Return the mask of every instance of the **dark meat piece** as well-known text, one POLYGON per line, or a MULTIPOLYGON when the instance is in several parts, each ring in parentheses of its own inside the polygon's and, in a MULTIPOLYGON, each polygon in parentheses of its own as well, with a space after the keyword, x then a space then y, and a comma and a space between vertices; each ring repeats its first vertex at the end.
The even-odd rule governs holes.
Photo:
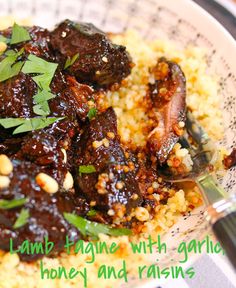
POLYGON ((71 58, 79 52, 79 57, 72 66, 69 67, 68 71, 78 79, 87 83, 94 83, 99 85, 106 86, 116 83, 120 83, 122 79, 123 79, 129 75, 131 71, 131 59, 124 46, 114 45, 111 42, 104 33, 91 24, 77 23, 67 20, 59 25, 51 34, 51 43, 54 49, 62 54, 64 61, 69 57, 71 58))
MULTIPOLYGON (((25 27, 28 31, 30 35, 31 39, 31 40, 12 45, 11 44, 11 48, 15 48, 19 50, 24 47, 24 56, 27 56, 28 54, 32 54, 42 58, 48 61, 55 61, 55 58, 54 53, 51 47, 50 40, 50 32, 46 29, 36 26, 32 26, 34 27, 25 27)), ((2 35, 8 38, 10 38, 12 33, 12 28, 8 28, 0 33, 2 35)))
POLYGON ((51 100, 50 101, 50 108, 52 112, 52 116, 56 117, 61 116, 65 116, 72 120, 76 120, 77 118, 83 121, 85 120, 89 111, 88 101, 92 99, 93 90, 90 86, 83 84, 78 83, 75 78, 70 76, 66 77, 66 84, 63 89, 58 88, 57 82, 59 82, 57 79, 58 76, 55 76, 52 85, 52 92, 57 93, 57 97, 51 100))
POLYGON ((149 134, 148 141, 148 146, 151 152, 156 155, 160 163, 162 163, 166 160, 169 153, 178 140, 183 131, 179 124, 180 121, 185 121, 185 114, 186 104, 185 100, 186 96, 186 82, 185 77, 180 67, 175 62, 168 61, 164 58, 160 58, 152 72, 155 78, 155 83, 149 85, 151 98, 156 109, 158 120, 158 126, 149 134))
POLYGON ((224 157, 223 163, 226 168, 226 169, 230 169, 232 167, 236 165, 236 148, 234 148, 231 153, 230 155, 224 157))
MULTIPOLYGON (((75 213, 80 215, 84 215, 88 212, 88 207, 84 199, 80 197, 75 197, 71 192, 63 193, 49 194, 42 190, 37 184, 34 177, 43 170, 38 166, 30 162, 15 160, 13 160, 14 169, 10 176, 10 184, 9 188, 0 191, 0 199, 12 199, 27 198, 28 202, 21 207, 8 210, 4 210, 0 209, 0 249, 7 250, 9 249, 9 241, 11 237, 14 243, 14 247, 17 248, 24 240, 28 240, 32 242, 44 242, 44 237, 48 237, 50 241, 54 241, 55 245, 54 253, 62 251, 66 235, 68 235, 70 239, 75 241, 81 237, 77 229, 72 226, 64 219, 63 214, 64 212, 75 213), (30 217, 27 224, 18 229, 13 230, 13 226, 21 209, 22 208, 28 209, 30 217)), ((32 261, 44 256, 42 255, 20 255, 21 259, 25 261, 32 261)))
POLYGON ((128 161, 124 155, 124 151, 121 147, 117 133, 117 121, 115 113, 113 109, 109 108, 106 112, 102 113, 92 120, 88 126, 84 128, 84 134, 82 134, 81 139, 78 144, 78 147, 76 152, 77 158, 76 164, 78 173, 77 179, 79 188, 88 201, 95 201, 96 203, 97 209, 106 210, 112 208, 114 208, 115 204, 123 204, 128 211, 132 208, 137 206, 141 203, 142 199, 138 184, 135 178, 135 173, 131 169, 128 171, 124 169, 128 166, 128 161), (92 165, 96 168, 96 173, 84 174, 79 174, 79 167, 82 165, 92 165))
POLYGON ((0 118, 13 117, 25 117, 25 118, 33 116, 33 107, 32 109, 33 103, 32 98, 37 92, 37 86, 30 76, 26 75, 22 73, 18 73, 20 74, 6 81, 0 83, 0 118))
POLYGON ((42 171, 56 179, 59 184, 62 185, 69 167, 66 159, 64 153, 62 151, 62 147, 53 135, 48 134, 43 131, 35 131, 26 136, 22 142, 20 151, 14 156, 16 159, 20 159, 24 160, 29 161, 41 167, 42 171))

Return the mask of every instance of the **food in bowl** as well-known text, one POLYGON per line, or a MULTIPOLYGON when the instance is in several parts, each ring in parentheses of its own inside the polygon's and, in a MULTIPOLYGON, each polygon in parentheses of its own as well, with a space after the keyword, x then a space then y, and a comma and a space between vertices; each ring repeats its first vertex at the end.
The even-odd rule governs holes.
MULTIPOLYGON (((134 265, 143 260, 141 256, 131 256, 127 242, 138 241, 168 230, 180 216, 202 204, 202 198, 197 188, 193 184, 181 187, 164 181, 160 176, 157 168, 166 164, 177 174, 192 170, 192 161, 187 149, 181 147, 178 140, 184 131, 186 108, 190 109, 215 140, 221 139, 223 132, 222 118, 217 95, 217 82, 215 78, 206 74, 206 63, 203 50, 195 47, 189 47, 181 51, 170 44, 159 40, 148 42, 132 31, 117 35, 106 34, 91 24, 73 22, 66 19, 52 31, 38 27, 25 27, 15 24, 10 28, 1 31, 0 104, 1 143, 0 148, 0 247, 2 251, 0 271, 1 285, 13 285, 37 286, 35 279, 39 277, 39 261, 44 256, 39 253, 28 254, 19 248, 25 240, 44 243, 48 239, 54 242, 53 253, 44 258, 45 265, 68 266, 72 263, 78 267, 83 267, 87 255, 66 255, 63 251, 66 238, 74 242, 83 239, 87 241, 103 240, 109 243, 116 241, 123 247, 116 255, 99 255, 93 265, 88 265, 89 273, 95 276, 99 261, 119 265, 122 257, 127 259, 131 272, 134 265), (16 281, 10 282, 6 269, 7 263, 12 263, 12 270, 18 275, 16 281), (9 242, 14 250, 19 250, 18 255, 9 255, 9 242)), ((97 287, 97 283, 91 275, 89 287, 97 287)), ((68 280, 67 285, 73 287, 78 284, 68 280)), ((63 280, 58 280, 59 285, 63 285, 63 280)))

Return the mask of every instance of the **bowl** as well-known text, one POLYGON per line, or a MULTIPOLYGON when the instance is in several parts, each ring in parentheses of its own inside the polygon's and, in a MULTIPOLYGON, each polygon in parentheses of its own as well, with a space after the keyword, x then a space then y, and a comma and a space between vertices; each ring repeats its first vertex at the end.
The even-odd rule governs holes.
MULTIPOLYGON (((152 39, 156 38, 165 39, 170 39, 175 42, 177 46, 184 48, 190 44, 206 48, 207 53, 206 57, 208 65, 208 72, 217 75, 219 82, 219 90, 218 92, 221 96, 221 105, 223 112, 225 132, 220 144, 230 150, 236 145, 236 63, 232 58, 236 51, 236 43, 227 31, 211 16, 205 11, 193 2, 189 0, 159 0, 133 1, 122 0, 118 1, 114 0, 89 0, 85 1, 81 0, 69 0, 65 1, 55 0, 18 0, 10 1, 0 0, 1 9, 0 16, 12 14, 18 18, 31 18, 32 22, 37 25, 50 28, 65 18, 93 23, 104 31, 121 32, 130 29, 136 30, 143 35, 144 38, 152 39)), ((209 232, 209 228, 204 218, 204 206, 194 210, 181 218, 170 230, 163 238, 170 248, 170 253, 160 260, 164 264, 168 266, 179 260, 180 255, 176 252, 176 248, 181 241, 188 241, 192 239, 201 239, 209 232)), ((233 193, 236 185, 236 169, 232 168, 226 175, 219 177, 219 181, 229 193, 233 193)), ((141 284, 144 287, 154 287, 157 281, 148 281, 140 282, 140 280, 134 279, 123 287, 136 287, 141 284)), ((194 260, 193 256, 190 261, 194 260)))

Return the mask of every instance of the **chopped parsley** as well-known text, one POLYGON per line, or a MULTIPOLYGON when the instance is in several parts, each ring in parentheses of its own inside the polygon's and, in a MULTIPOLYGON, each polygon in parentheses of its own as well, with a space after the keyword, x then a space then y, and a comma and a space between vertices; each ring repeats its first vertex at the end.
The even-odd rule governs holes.
POLYGON ((4 209, 5 210, 14 208, 19 207, 25 204, 28 200, 27 198, 23 198, 21 199, 5 200, 0 200, 0 209, 4 209))
POLYGON ((13 135, 26 132, 31 131, 42 129, 52 124, 57 121, 64 119, 64 117, 58 117, 60 118, 54 117, 48 117, 50 118, 43 117, 40 117, 36 118, 28 118, 30 119, 24 118, 10 118, 0 119, 0 125, 1 125, 6 129, 10 128, 17 127, 13 132, 13 135))
POLYGON ((31 40, 31 38, 29 33, 24 27, 17 25, 19 24, 14 23, 13 27, 12 28, 12 34, 10 42, 11 46, 13 44, 17 44, 23 42, 31 40))
POLYGON ((17 229, 25 225, 26 224, 27 224, 29 217, 29 213, 28 209, 25 209, 23 208, 20 213, 16 221, 13 226, 14 229, 17 229))
POLYGON ((75 62, 79 57, 79 53, 78 53, 76 54, 72 57, 73 58, 68 57, 65 64, 64 69, 66 69, 74 64, 75 62))
POLYGON ((80 176, 82 174, 88 174, 96 172, 96 170, 94 166, 95 165, 80 165, 79 168, 79 172, 80 176))
POLYGON ((87 116, 89 119, 90 120, 95 117, 97 113, 97 109, 95 108, 91 108, 88 113, 87 116))
POLYGON ((10 43, 10 39, 7 38, 2 35, 0 35, 0 42, 4 42, 6 44, 10 43))
POLYGON ((82 235, 87 236, 98 237, 99 233, 106 234, 112 236, 116 236, 131 235, 132 233, 133 232, 129 229, 123 228, 114 228, 107 225, 95 222, 90 221, 80 216, 78 216, 74 214, 68 213, 64 213, 65 218, 70 224, 74 226, 80 231, 82 235))
POLYGON ((47 101, 57 96, 52 93, 51 92, 50 85, 53 78, 56 70, 59 64, 55 63, 49 62, 39 57, 30 54, 28 57, 28 61, 26 61, 22 69, 22 72, 26 74, 39 74, 31 78, 35 81, 39 88, 38 93, 33 97, 34 99, 35 104, 33 108, 34 113, 41 116, 48 116, 50 113, 50 109, 47 101))
POLYGON ((23 47, 20 51, 16 52, 12 50, 8 50, 5 54, 6 56, 0 63, 0 82, 2 82, 15 76, 19 73, 23 65, 23 61, 20 61, 16 62, 18 58, 19 57, 21 56, 24 50, 23 47))
POLYGON ((97 211, 93 209, 92 209, 88 211, 87 216, 95 216, 97 213, 97 211))

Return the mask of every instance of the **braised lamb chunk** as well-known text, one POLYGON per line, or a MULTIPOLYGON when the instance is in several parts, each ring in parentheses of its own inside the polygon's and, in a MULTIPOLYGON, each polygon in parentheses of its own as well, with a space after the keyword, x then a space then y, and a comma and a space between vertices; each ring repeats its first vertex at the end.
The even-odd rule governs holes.
POLYGON ((151 71, 155 79, 155 83, 149 85, 150 96, 156 109, 156 113, 158 120, 158 126, 149 134, 148 141, 148 146, 152 154, 156 155, 160 164, 165 162, 169 153, 177 142, 183 131, 182 129, 185 119, 186 101, 185 103, 186 95, 186 82, 185 77, 180 67, 176 63, 169 61, 164 58, 160 58, 152 71, 151 71))
MULTIPOLYGON (((76 240, 80 238, 80 234, 78 230, 69 224, 64 218, 63 214, 64 212, 75 213, 79 215, 85 215, 88 210, 88 206, 83 198, 76 196, 70 192, 65 193, 60 191, 54 194, 50 194, 40 188, 35 179, 37 174, 42 172, 42 168, 30 162, 26 161, 12 160, 14 169, 10 176, 10 184, 8 188, 2 189, 0 191, 0 199, 10 200, 15 199, 27 198, 27 202, 20 207, 5 210, 0 208, 0 249, 7 250, 9 249, 9 241, 11 237, 13 239, 15 250, 24 240, 28 240, 34 243, 37 242, 44 242, 44 237, 48 237, 50 241, 55 242, 55 247, 54 252, 60 252, 63 248, 66 235, 68 235, 71 239, 76 240), (29 213, 29 219, 25 225, 17 229, 13 229, 13 226, 22 208, 27 209, 29 213)), ((32 261, 44 256, 36 255, 20 255, 22 260, 27 261, 32 261)))
POLYGON ((66 80, 66 85, 64 89, 58 90, 58 86, 54 84, 54 80, 52 83, 52 92, 58 93, 56 97, 50 101, 49 105, 52 112, 52 116, 58 117, 65 116, 72 120, 78 119, 83 121, 86 119, 89 109, 88 101, 92 99, 93 94, 93 90, 90 86, 83 84, 78 83, 75 78, 71 76, 67 76, 65 82, 66 80))
POLYGON ((131 71, 131 59, 125 47, 113 44, 111 42, 104 33, 91 24, 81 23, 77 23, 67 20, 60 24, 51 34, 51 44, 55 50, 61 53, 64 62, 69 57, 72 59, 78 53, 78 58, 73 65, 68 68, 68 72, 76 77, 80 81, 97 84, 101 86, 108 86, 116 83, 120 83, 122 79, 123 79, 129 75, 131 71))
POLYGON ((117 134, 117 119, 113 108, 110 108, 92 120, 84 130, 85 131, 77 145, 76 155, 77 179, 79 190, 86 198, 88 202, 94 202, 97 208, 102 210, 115 209, 116 204, 125 206, 127 211, 134 207, 138 206, 142 202, 142 197, 139 188, 138 183, 135 178, 135 174, 132 169, 128 169, 129 165, 119 141, 119 137, 117 134), (89 169, 93 166, 94 170, 86 172, 81 168, 89 169))
POLYGON ((67 159, 66 150, 61 147, 61 146, 55 137, 46 133, 43 131, 35 131, 28 134, 24 139, 21 145, 21 149, 19 151, 15 156, 16 159, 20 159, 32 162, 38 166, 41 166, 44 171, 45 172, 53 177, 62 187, 65 176, 68 171, 68 167, 69 167, 67 159))
POLYGON ((37 86, 34 82, 30 76, 21 73, 16 76, 6 81, 0 83, 0 118, 13 117, 13 118, 22 117, 29 118, 34 115, 33 110, 33 102, 32 98, 37 92, 37 86))

